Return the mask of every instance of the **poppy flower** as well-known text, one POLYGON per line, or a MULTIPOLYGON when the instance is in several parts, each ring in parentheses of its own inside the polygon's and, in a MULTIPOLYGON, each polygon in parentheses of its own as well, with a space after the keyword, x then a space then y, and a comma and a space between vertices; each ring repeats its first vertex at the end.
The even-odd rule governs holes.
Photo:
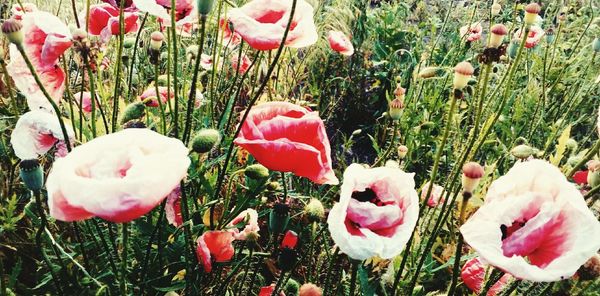
MULTIPOLYGON (((88 34, 95 36, 101 36, 103 40, 108 40, 113 35, 120 35, 120 29, 119 18, 120 16, 119 9, 105 3, 92 5, 89 10, 90 17, 89 18, 88 34)), ((137 31, 138 27, 138 15, 134 12, 124 12, 124 34, 137 31)), ((85 19, 85 12, 82 12, 83 18, 81 19, 85 19)))
POLYGON ((328 39, 330 46, 334 51, 338 52, 343 55, 347 56, 351 56, 354 52, 354 48, 351 42, 347 36, 343 32, 331 30, 328 35, 328 39))
MULTIPOLYGON (((540 27, 536 25, 530 26, 530 30, 526 40, 525 47, 528 48, 532 48, 536 46, 540 41, 545 34, 544 30, 540 27)), ((521 40, 522 30, 520 29, 515 32, 513 37, 516 39, 521 40)))
POLYGON ((459 29, 459 33, 461 38, 466 38, 466 41, 471 42, 476 41, 481 39, 482 33, 482 29, 481 22, 477 22, 470 25, 467 25, 463 26, 459 29))
POLYGON ((86 91, 84 92, 79 92, 73 95, 73 97, 75 101, 81 104, 81 108, 84 113, 90 113, 92 109, 91 102, 91 93, 86 91))
POLYGON ((525 162, 519 162, 504 175, 493 182, 488 191, 484 204, 460 229, 465 241, 478 253, 480 257, 491 265, 501 269, 520 279, 532 281, 555 281, 568 278, 600 248, 600 240, 588 239, 592 237, 600 237, 600 224, 588 208, 583 197, 574 184, 570 183, 558 168, 543 160, 532 160, 525 162))
POLYGON ((67 156, 55 161, 47 180, 48 202, 51 216, 62 221, 78 221, 96 216, 112 222, 128 222, 148 213, 175 189, 186 175, 189 164, 188 150, 180 140, 167 137, 147 129, 126 129, 115 133, 99 137, 73 149, 67 156))
POLYGON ((37 11, 38 9, 36 5, 32 3, 23 3, 23 5, 22 6, 17 3, 18 4, 13 4, 11 11, 12 13, 12 17, 17 20, 22 20, 24 14, 27 13, 37 11))
POLYGON ((330 184, 334 185, 339 183, 331 166, 330 146, 322 119, 318 116, 317 112, 312 112, 300 106, 286 102, 269 102, 258 105, 251 109, 247 118, 242 124, 241 132, 234 142, 246 150, 260 163, 271 170, 286 172, 291 172, 298 176, 305 177, 318 184, 330 184))
MULTIPOLYGON (((272 296, 275 290, 275 284, 271 284, 270 286, 266 286, 262 287, 261 288, 258 294, 258 296, 272 296)), ((285 293, 282 291, 280 291, 279 296, 285 296, 285 293)))
POLYGON ((232 66, 232 69, 238 71, 238 73, 243 74, 247 72, 252 62, 248 57, 247 55, 243 54, 242 55, 240 60, 239 55, 238 53, 232 53, 230 57, 230 61, 232 66), (238 65, 238 61, 242 62, 238 65))
MULTIPOLYGON (((228 13, 228 20, 233 26, 233 30, 237 33, 253 48, 259 50, 271 50, 279 47, 288 24, 293 2, 292 0, 253 0, 240 7, 231 9, 228 13)), ((302 48, 313 44, 317 41, 318 37, 313 17, 314 11, 312 6, 304 0, 298 0, 296 4, 296 8, 288 34, 286 38, 285 45, 293 48, 302 48)))
POLYGON ((209 274, 212 270, 212 261, 219 262, 227 262, 234 256, 234 249, 232 243, 234 240, 233 232, 229 231, 206 231, 197 240, 197 246, 196 253, 198 261, 202 263, 204 270, 209 274))
POLYGON ((321 288, 312 283, 305 283, 300 287, 298 296, 322 296, 323 292, 321 288))
POLYGON ((204 54, 201 54, 200 66, 205 70, 210 71, 208 70, 212 70, 213 66, 213 59, 211 55, 206 54, 202 53, 204 54))
POLYGON ((249 236, 253 236, 258 237, 258 233, 260 229, 258 225, 258 213, 253 209, 248 209, 243 211, 237 216, 228 224, 228 228, 233 228, 233 235, 236 240, 246 240, 249 236), (236 227, 240 224, 243 224, 244 229, 240 232, 236 227))
POLYGON ((340 194, 340 201, 334 205, 329 214, 327 222, 333 239, 340 249, 350 257, 356 260, 363 260, 375 256, 385 259, 393 258, 402 251, 416 224, 419 211, 419 202, 412 173, 406 173, 399 169, 386 167, 366 168, 358 164, 352 164, 346 169, 340 194))
MULTIPOLYGON (((123 3, 124 9, 125 11, 129 11, 133 12, 138 11, 133 3, 133 0, 124 0, 125 2, 123 3)), ((102 0, 102 2, 106 3, 118 9, 120 9, 121 1, 122 0, 102 0)))
MULTIPOLYGON (((476 257, 466 262, 461 271, 461 278, 465 284, 470 290, 479 295, 484 285, 487 265, 482 262, 480 258, 476 257)), ((492 286, 488 291, 486 295, 489 296, 494 296, 498 294, 504 289, 508 282, 512 277, 510 274, 506 273, 495 283, 492 286)))
POLYGON ((587 185, 587 180, 589 172, 588 170, 580 170, 582 171, 577 171, 573 176, 573 180, 576 184, 583 185, 587 185))
MULTIPOLYGON (((147 90, 142 93, 139 97, 140 100, 144 102, 146 106, 151 107, 156 107, 160 106, 158 100, 156 92, 156 87, 152 85, 152 86, 148 87, 147 90)), ((160 98, 163 105, 167 103, 168 100, 174 98, 174 93, 172 89, 168 98, 169 92, 168 87, 159 86, 158 89, 160 98)))
POLYGON ((288 230, 284 236, 281 245, 282 248, 295 249, 296 245, 297 247, 298 240, 298 236, 296 232, 289 230, 288 230))
MULTIPOLYGON (((11 135, 11 144, 14 150, 16 156, 23 160, 34 159, 46 153, 53 147, 59 143, 64 141, 64 137, 57 117, 53 114, 39 110, 34 110, 24 114, 19 118, 11 135)), ((70 125, 65 125, 71 143, 74 142, 74 132, 70 125)), ((58 154, 64 155, 66 151, 66 146, 64 151, 58 154)))
POLYGON ((433 188, 431 189, 431 193, 429 197, 425 196, 429 190, 430 182, 427 182, 423 187, 421 193, 421 199, 423 200, 427 200, 427 206, 434 208, 441 204, 445 201, 444 196, 444 189, 441 185, 433 184, 433 188))
MULTIPOLYGON (((23 15, 22 28, 24 36, 23 46, 25 52, 36 70, 43 85, 55 102, 59 103, 63 95, 65 84, 65 74, 58 64, 58 58, 72 45, 70 29, 62 21, 50 13, 42 11, 34 11, 23 15)), ((49 112, 55 112, 39 87, 21 55, 15 45, 10 45, 10 62, 7 66, 8 72, 14 81, 16 86, 26 98, 30 110, 44 109, 49 112)))
POLYGON ((181 210, 181 202, 180 204, 181 192, 180 187, 177 187, 167 196, 167 200, 165 206, 165 213, 168 223, 176 227, 183 225, 183 220, 181 210))

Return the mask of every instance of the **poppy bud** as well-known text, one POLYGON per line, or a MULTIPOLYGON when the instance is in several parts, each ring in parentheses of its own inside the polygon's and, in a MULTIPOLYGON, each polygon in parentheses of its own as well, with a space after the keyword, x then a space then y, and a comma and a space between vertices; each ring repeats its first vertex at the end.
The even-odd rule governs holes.
POLYGON ((493 16, 495 16, 499 14, 501 10, 501 5, 498 3, 496 2, 492 4, 491 8, 491 12, 493 16))
POLYGON ((432 78, 438 76, 442 71, 439 67, 435 67, 429 66, 431 67, 426 67, 420 70, 418 74, 418 77, 424 79, 432 78))
POLYGON ((43 188, 44 178, 42 170, 37 159, 32 159, 28 160, 24 160, 20 162, 20 176, 25 185, 29 190, 34 191, 38 191, 43 188))
POLYGON ((567 18, 567 13, 563 11, 558 14, 557 18, 559 22, 564 22, 567 18))
POLYGON ((197 57, 198 49, 198 45, 191 45, 186 48, 186 58, 187 56, 188 60, 192 60, 196 58, 197 57))
POLYGON ((142 102, 135 102, 126 106, 120 121, 123 125, 129 121, 133 120, 138 119, 144 116, 145 106, 146 105, 142 102))
POLYGON ((400 100, 403 101, 404 101, 404 99, 406 91, 404 88, 399 85, 398 85, 395 90, 394 93, 395 98, 400 100))
POLYGON ((598 37, 594 39, 593 44, 593 50, 596 52, 600 52, 600 37, 599 39, 598 37))
POLYGON ((276 203, 271 210, 269 216, 269 228, 270 232, 277 234, 282 232, 286 229, 290 219, 289 212, 289 206, 284 203, 276 203))
POLYGON ((2 25, 2 31, 10 42, 14 44, 18 45, 22 44, 24 38, 22 30, 22 25, 20 21, 13 19, 6 19, 2 25))
POLYGON ((307 205, 305 206, 304 211, 309 221, 313 222, 317 222, 324 218, 325 216, 325 210, 322 203, 317 199, 315 198, 311 198, 311 199, 307 205))
POLYGON ((358 129, 356 130, 355 130, 352 132, 352 136, 357 136, 361 134, 362 133, 362 129, 358 129))
POLYGON ((267 190, 272 191, 276 191, 280 189, 280 185, 279 182, 273 181, 274 182, 269 182, 266 187, 267 187, 267 190))
POLYGON ((249 166, 245 168, 244 174, 249 178, 255 180, 263 180, 269 177, 269 170, 264 166, 260 164, 254 164, 249 166))
POLYGON ((541 10, 541 6, 538 4, 534 2, 532 2, 525 7, 524 23, 528 25, 533 25, 536 21, 538 15, 541 10))
POLYGON ((469 162, 464 164, 462 169, 463 171, 462 179, 463 193, 464 197, 470 196, 475 188, 477 187, 480 180, 484 174, 484 170, 482 166, 475 162, 469 162))
POLYGON ((566 142, 566 148, 571 151, 576 151, 578 147, 578 144, 576 140, 572 138, 569 138, 566 142))
POLYGON ((456 65, 454 69, 455 73, 454 74, 454 79, 453 81, 454 89, 461 90, 467 85, 471 77, 474 72, 474 68, 472 66, 469 62, 463 61, 456 65))
POLYGON ((214 1, 215 0, 197 0, 197 4, 198 12, 201 16, 205 16, 209 14, 213 7, 214 1))
POLYGON ((321 296, 324 294, 323 293, 322 289, 314 284, 310 283, 305 283, 307 284, 304 284, 300 287, 299 296, 321 296))
POLYGON ((511 150, 511 154, 518 159, 523 160, 529 158, 533 153, 533 149, 529 146, 525 144, 521 144, 521 145, 516 146, 511 150))
POLYGON ((519 47, 519 40, 517 39, 513 39, 509 45, 507 49, 507 52, 510 58, 514 59, 517 55, 519 47))
POLYGON ((300 288, 300 284, 295 280, 293 279, 289 279, 284 288, 286 295, 298 295, 298 292, 300 288))
POLYGON ((398 156, 400 159, 404 159, 406 156, 408 152, 408 147, 404 145, 401 145, 397 148, 398 156))
POLYGON ((164 38, 164 36, 161 32, 157 31, 156 31, 151 34, 150 48, 155 51, 160 51, 160 49, 162 46, 164 38))
POLYGON ((129 38, 125 38, 124 40, 123 47, 127 49, 132 48, 135 44, 135 38, 131 38, 131 37, 129 38))
POLYGON ((600 161, 596 160, 591 160, 586 164, 588 169, 587 182, 590 187, 593 188, 599 185, 600 185, 600 161))
POLYGON ((491 33, 488 45, 489 48, 496 48, 500 46, 502 44, 504 37, 508 32, 507 28, 502 24, 497 24, 491 27, 491 33))
POLYGON ((581 266, 577 272, 578 275, 581 280, 594 280, 600 277, 600 255, 598 254, 597 254, 592 257, 585 263, 581 266))
POLYGON ((404 105, 403 101, 400 99, 396 98, 389 103, 389 113, 390 118, 397 121, 401 118, 404 105))
POLYGON ((205 226, 216 225, 221 219, 223 215, 224 210, 224 206, 222 203, 218 203, 214 205, 213 209, 212 220, 212 225, 211 222, 211 209, 209 208, 204 211, 202 218, 203 223, 205 226))
POLYGON ((545 37, 547 42, 549 43, 553 43, 556 37, 553 28, 549 28, 546 32, 545 37))
POLYGON ((192 141, 192 150, 197 153, 206 153, 212 150, 216 146, 221 142, 221 136, 218 130, 212 129, 202 129, 198 131, 192 141))
POLYGON ((158 77, 157 82, 159 86, 167 86, 168 84, 168 75, 164 74, 159 76, 158 77))

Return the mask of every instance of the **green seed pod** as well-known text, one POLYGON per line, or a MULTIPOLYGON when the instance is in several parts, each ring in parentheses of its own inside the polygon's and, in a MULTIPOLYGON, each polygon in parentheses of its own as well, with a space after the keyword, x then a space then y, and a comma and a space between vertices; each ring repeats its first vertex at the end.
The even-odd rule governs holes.
POLYGON ((533 149, 529 146, 525 144, 522 144, 515 147, 511 150, 511 154, 515 157, 522 160, 526 159, 532 155, 533 153, 533 149))
POLYGON ((598 37, 594 39, 593 44, 593 50, 596 52, 600 52, 600 37, 599 39, 598 37))
POLYGON ((254 164, 247 167, 246 166, 245 172, 244 172, 247 177, 254 180, 263 180, 269 177, 269 170, 264 166, 260 164, 254 164))
POLYGON ((20 166, 20 176, 25 185, 29 190, 34 191, 38 191, 43 188, 44 178, 42 170, 37 159, 31 159, 29 160, 25 160, 21 161, 20 166))
POLYGON ((205 16, 209 14, 212 9, 214 4, 214 0, 197 0, 197 4, 198 12, 200 15, 205 16))
POLYGON ((124 124, 132 120, 138 119, 144 116, 145 106, 143 102, 135 102, 126 106, 126 107, 121 118, 121 124, 124 124))
POLYGON ((566 148, 571 151, 576 151, 578 147, 578 144, 576 140, 572 138, 569 138, 566 142, 566 148))
POLYGON ((130 38, 125 38, 123 43, 123 47, 127 49, 132 48, 135 44, 135 38, 129 37, 130 38))
POLYGON ((300 286, 300 285, 297 281, 293 279, 289 279, 285 286, 284 290, 286 296, 297 296, 299 292, 300 286))
POLYGON ((212 150, 216 146, 221 142, 221 136, 218 130, 212 129, 200 129, 196 134, 192 141, 192 150, 197 153, 206 153, 212 150))
POLYGON ((507 52, 509 56, 511 59, 515 59, 517 55, 519 47, 519 40, 517 39, 518 40, 513 40, 509 45, 507 49, 507 52))
POLYGON ((269 217, 269 231, 275 234, 283 233, 286 229, 290 219, 289 212, 290 209, 288 205, 283 203, 278 203, 273 206, 270 212, 269 217))

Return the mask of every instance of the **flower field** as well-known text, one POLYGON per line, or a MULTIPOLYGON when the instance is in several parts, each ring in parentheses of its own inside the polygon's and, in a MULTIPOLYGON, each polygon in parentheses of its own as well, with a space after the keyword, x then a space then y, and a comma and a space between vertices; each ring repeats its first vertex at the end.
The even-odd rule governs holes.
POLYGON ((543 295, 600 295, 600 2, 592 0, 559 1, 457 0, 26 0, 4 0, 0 6, 0 295, 256 295, 260 296, 543 295))

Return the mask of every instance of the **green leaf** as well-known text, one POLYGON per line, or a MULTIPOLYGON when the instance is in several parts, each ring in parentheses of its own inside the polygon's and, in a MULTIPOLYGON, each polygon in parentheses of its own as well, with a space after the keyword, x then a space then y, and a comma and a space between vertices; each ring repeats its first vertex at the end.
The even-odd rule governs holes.
POLYGON ((376 291, 375 285, 369 282, 368 271, 364 268, 362 264, 360 264, 358 268, 358 276, 360 283, 361 291, 363 296, 371 296, 375 295, 375 291, 376 291))
POLYGON ((563 131, 560 136, 558 140, 558 143, 556 147, 556 153, 550 157, 550 162, 554 165, 558 167, 563 157, 566 150, 566 143, 568 140, 570 136, 571 127, 569 124, 563 131))

